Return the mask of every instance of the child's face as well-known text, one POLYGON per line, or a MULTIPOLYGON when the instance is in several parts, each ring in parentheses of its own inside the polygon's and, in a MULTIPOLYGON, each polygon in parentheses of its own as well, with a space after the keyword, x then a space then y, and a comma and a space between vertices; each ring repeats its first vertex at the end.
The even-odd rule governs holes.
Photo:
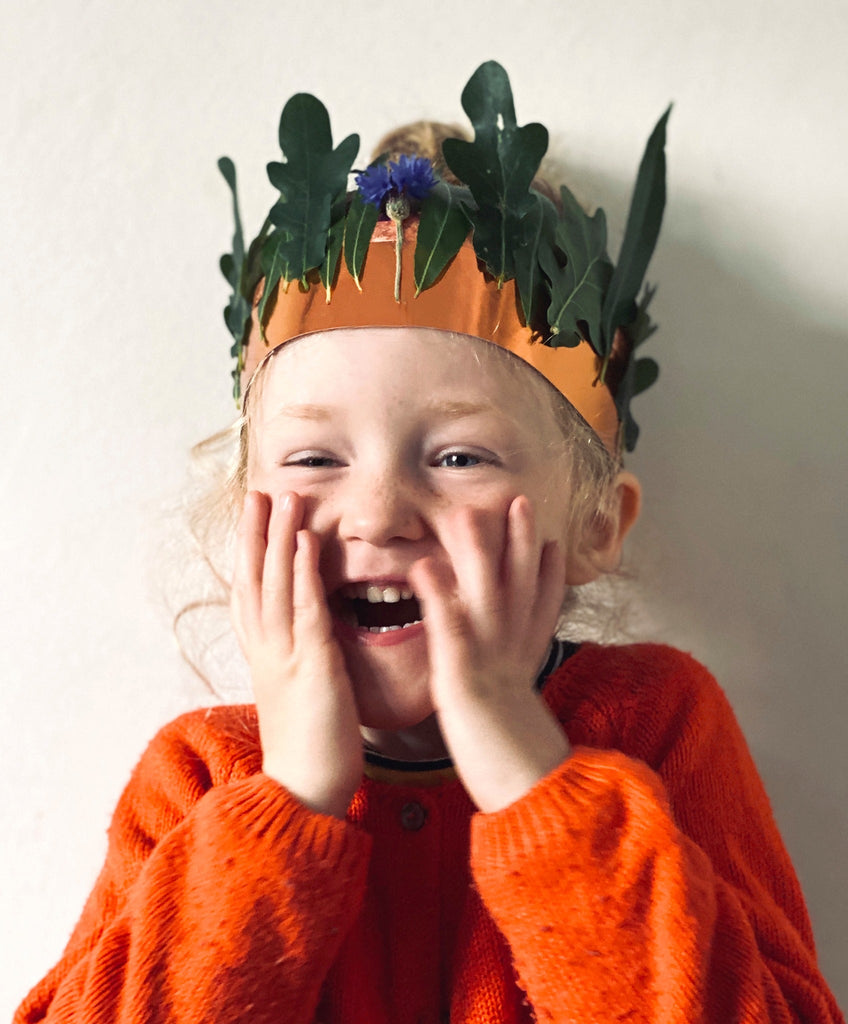
POLYGON ((377 729, 407 729, 431 715, 425 628, 422 624, 387 630, 417 616, 416 602, 403 599, 410 566, 424 555, 451 562, 445 546, 458 510, 471 507, 481 515, 484 526, 480 557, 498 565, 503 551, 507 511, 514 498, 525 494, 534 509, 539 546, 554 538, 569 552, 565 528, 568 510, 567 465, 562 456, 562 436, 544 393, 545 383, 490 344, 428 330, 384 328, 337 331, 310 336, 285 347, 268 363, 253 413, 247 486, 277 499, 293 490, 306 499, 306 526, 320 537, 322 579, 355 691, 362 724, 377 729))

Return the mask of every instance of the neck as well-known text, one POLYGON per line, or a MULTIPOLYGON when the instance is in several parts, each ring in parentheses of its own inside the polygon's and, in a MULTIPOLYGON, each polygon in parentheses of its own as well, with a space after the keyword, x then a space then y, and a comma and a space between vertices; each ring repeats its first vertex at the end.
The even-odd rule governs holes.
POLYGON ((440 731, 436 715, 434 714, 409 729, 396 731, 373 729, 362 726, 360 730, 364 742, 369 748, 382 755, 400 760, 415 761, 432 760, 449 756, 440 731))

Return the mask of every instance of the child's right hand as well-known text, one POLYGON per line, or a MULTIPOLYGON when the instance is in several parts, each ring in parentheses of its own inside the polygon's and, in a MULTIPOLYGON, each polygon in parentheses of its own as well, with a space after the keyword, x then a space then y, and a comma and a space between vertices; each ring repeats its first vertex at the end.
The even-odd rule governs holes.
POLYGON ((263 753, 263 771, 286 787, 297 799, 314 810, 344 819, 347 807, 361 781, 362 753, 355 699, 342 654, 333 634, 331 618, 318 569, 319 547, 317 536, 302 527, 304 504, 299 495, 290 492, 272 501, 267 495, 255 491, 247 494, 238 529, 231 606, 234 628, 250 668, 257 709, 263 753))

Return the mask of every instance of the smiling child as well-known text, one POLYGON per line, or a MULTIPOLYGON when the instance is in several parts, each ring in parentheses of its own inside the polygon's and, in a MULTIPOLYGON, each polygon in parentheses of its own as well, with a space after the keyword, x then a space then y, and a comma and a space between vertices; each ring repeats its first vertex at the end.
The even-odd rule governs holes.
POLYGON ((231 618, 250 670, 256 704, 193 711, 163 729, 141 759, 114 815, 105 866, 59 965, 32 991, 15 1020, 97 1022, 361 1022, 387 1024, 562 1022, 654 1024, 836 1024, 843 1019, 819 972, 804 902, 750 755, 722 691, 706 670, 680 651, 654 645, 601 646, 556 638, 567 593, 615 570, 642 499, 638 482, 621 461, 638 437, 629 400, 656 377, 656 364, 633 353, 651 331, 642 283, 664 209, 664 115, 644 152, 617 267, 608 259, 602 211, 588 217, 565 188, 555 203, 532 183, 548 139, 541 125, 517 126, 504 70, 491 62, 479 68, 462 94, 476 140, 448 139, 440 151, 391 153, 358 175, 356 192, 345 194, 357 145, 332 146, 326 112, 312 96, 295 96, 284 109, 279 136, 287 162, 268 166, 281 195, 254 244, 245 248, 238 214, 233 254, 221 264, 235 289, 226 317, 235 337, 240 446, 229 487, 239 506, 231 618))

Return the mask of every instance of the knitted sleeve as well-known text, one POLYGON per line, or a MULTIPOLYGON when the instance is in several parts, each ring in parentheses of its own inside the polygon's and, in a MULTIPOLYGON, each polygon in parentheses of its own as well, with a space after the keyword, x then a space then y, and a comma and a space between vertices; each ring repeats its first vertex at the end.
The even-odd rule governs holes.
MULTIPOLYGON (((480 893, 512 949, 516 969, 539 1021, 626 1021, 630 1024, 833 1024, 844 1020, 817 968, 811 931, 800 889, 774 822, 762 785, 728 703, 706 670, 682 654, 663 648, 637 648, 635 669, 621 653, 602 667, 608 679, 590 702, 566 693, 552 702, 578 745, 564 764, 513 805, 493 815, 476 814, 472 828, 472 868, 480 893)), ((590 651, 577 672, 599 672, 590 651)))
POLYGON ((282 787, 258 771, 256 751, 231 716, 238 709, 224 708, 183 716, 156 737, 141 760, 119 802, 111 825, 106 863, 60 962, 20 1006, 14 1022, 56 1021, 101 1024, 175 1022, 180 1024, 243 1021, 301 1024, 314 1016, 322 982, 362 902, 371 840, 349 824, 309 812, 282 787))

